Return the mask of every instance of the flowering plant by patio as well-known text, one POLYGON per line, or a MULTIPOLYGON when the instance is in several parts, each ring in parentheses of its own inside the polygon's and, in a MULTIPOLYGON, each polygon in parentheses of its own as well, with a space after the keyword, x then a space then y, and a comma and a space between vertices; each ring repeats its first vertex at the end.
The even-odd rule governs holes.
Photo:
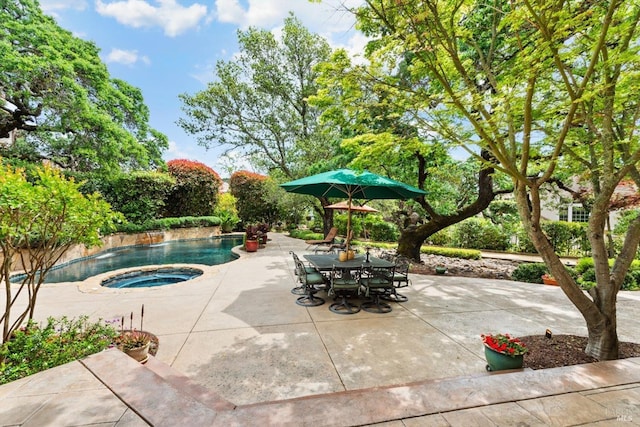
POLYGON ((484 335, 481 335, 484 344, 490 349, 503 354, 511 356, 523 355, 528 351, 524 343, 519 339, 507 334, 484 335))

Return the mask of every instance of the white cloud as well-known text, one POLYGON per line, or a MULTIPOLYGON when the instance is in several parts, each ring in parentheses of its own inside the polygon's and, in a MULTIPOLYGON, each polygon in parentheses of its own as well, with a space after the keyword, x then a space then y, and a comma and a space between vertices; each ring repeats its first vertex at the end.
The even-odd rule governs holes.
POLYGON ((362 4, 363 0, 324 0, 320 3, 312 3, 306 0, 250 0, 246 1, 234 0, 215 0, 215 9, 216 19, 220 22, 234 24, 245 29, 251 26, 271 30, 278 37, 283 25, 284 20, 291 11, 302 23, 307 29, 324 37, 333 48, 345 48, 352 56, 362 54, 366 39, 362 34, 355 31, 355 16, 346 9, 354 9, 362 4))
POLYGON ((41 0, 40 5, 43 11, 48 14, 53 14, 57 11, 68 9, 79 10, 81 11, 87 8, 87 0, 41 0))
POLYGON ((113 48, 106 58, 106 63, 117 63, 127 65, 132 65, 140 61, 147 65, 151 64, 150 63, 150 59, 146 56, 140 56, 136 50, 131 50, 131 51, 113 48))
POLYGON ((129 0, 117 1, 110 3, 106 3, 101 0, 97 0, 96 5, 96 9, 99 14, 115 18, 119 23, 136 28, 148 27, 152 27, 156 26, 161 27, 166 35, 172 37, 176 36, 188 30, 197 26, 201 19, 205 17, 207 13, 207 7, 201 4, 194 4, 186 8, 174 0, 157 0, 158 7, 143 0, 129 0))
POLYGON ((188 158, 189 154, 185 151, 180 148, 178 144, 174 141, 170 140, 168 149, 166 151, 163 156, 165 160, 169 159, 188 158))

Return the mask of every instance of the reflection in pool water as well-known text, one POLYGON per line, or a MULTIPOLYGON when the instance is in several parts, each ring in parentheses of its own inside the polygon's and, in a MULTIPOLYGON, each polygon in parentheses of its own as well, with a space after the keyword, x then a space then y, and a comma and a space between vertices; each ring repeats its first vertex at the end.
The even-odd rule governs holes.
MULTIPOLYGON (((110 271, 126 268, 148 265, 177 264, 189 264, 218 265, 234 260, 238 257, 230 251, 232 247, 242 244, 242 237, 219 237, 215 238, 191 240, 172 241, 160 244, 122 247, 107 251, 88 258, 68 263, 47 273, 45 283, 81 281, 93 276, 110 271)), ((20 277, 16 277, 16 282, 20 277)))

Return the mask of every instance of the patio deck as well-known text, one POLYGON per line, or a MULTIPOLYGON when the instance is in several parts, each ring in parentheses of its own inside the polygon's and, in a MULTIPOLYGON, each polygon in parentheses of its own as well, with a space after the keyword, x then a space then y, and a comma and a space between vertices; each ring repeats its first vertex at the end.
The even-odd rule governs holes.
MULTIPOLYGON (((289 290, 294 286, 292 250, 302 256, 306 245, 301 241, 271 232, 268 247, 228 264, 207 268, 203 277, 172 286, 134 290, 109 290, 98 287, 99 277, 80 284, 54 284, 43 287, 36 312, 39 317, 88 314, 93 318, 114 319, 139 313, 141 303, 145 305, 144 328, 158 335, 161 347, 155 359, 143 367, 114 349, 0 387, 0 425, 50 425, 63 426, 95 424, 119 426, 154 425, 317 425, 340 426, 382 423, 386 426, 499 424, 560 425, 584 425, 640 419, 640 358, 545 370, 486 374, 480 333, 509 332, 518 336, 543 333, 548 328, 556 334, 586 334, 581 317, 557 287, 502 281, 439 276, 412 276, 413 287, 402 289, 410 301, 394 305, 394 311, 383 315, 363 312, 348 317, 330 313, 328 304, 310 308, 299 307, 289 290)), ((618 305, 619 339, 640 342, 640 329, 635 326, 640 313, 640 293, 621 292, 618 305)))

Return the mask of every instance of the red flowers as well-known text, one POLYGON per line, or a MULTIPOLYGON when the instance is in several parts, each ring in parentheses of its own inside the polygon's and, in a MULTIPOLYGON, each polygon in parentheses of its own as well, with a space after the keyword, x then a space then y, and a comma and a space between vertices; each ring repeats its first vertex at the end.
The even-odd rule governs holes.
POLYGON ((527 352, 526 346, 517 338, 512 337, 508 334, 485 335, 481 335, 484 344, 491 349, 500 353, 512 356, 521 355, 527 352))

